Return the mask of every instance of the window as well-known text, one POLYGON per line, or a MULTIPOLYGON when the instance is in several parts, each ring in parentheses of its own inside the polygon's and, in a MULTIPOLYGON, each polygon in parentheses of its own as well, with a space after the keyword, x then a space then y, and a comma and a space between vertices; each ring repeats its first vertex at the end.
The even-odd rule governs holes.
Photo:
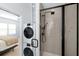
POLYGON ((7 25, 9 26, 9 35, 17 34, 16 33, 16 24, 11 24, 7 25))
POLYGON ((8 11, 4 11, 6 10, 2 8, 0 10, 0 36, 5 35, 16 35, 16 26, 18 25, 16 25, 18 22, 18 16, 15 15, 15 14, 7 12, 8 11))
POLYGON ((4 23, 0 23, 0 36, 7 35, 15 35, 16 33, 16 24, 10 24, 4 23))
POLYGON ((7 24, 5 23, 0 23, 0 36, 5 35, 7 35, 7 24))

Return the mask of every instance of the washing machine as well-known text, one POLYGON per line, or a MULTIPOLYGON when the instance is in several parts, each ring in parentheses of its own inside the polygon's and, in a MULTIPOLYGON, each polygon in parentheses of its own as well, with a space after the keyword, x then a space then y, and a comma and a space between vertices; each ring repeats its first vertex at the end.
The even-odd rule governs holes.
POLYGON ((38 41, 39 40, 35 39, 35 29, 34 24, 28 23, 29 24, 24 24, 23 33, 23 55, 26 56, 35 56, 36 54, 36 49, 38 46, 38 41))
POLYGON ((36 50, 38 49, 38 40, 36 38, 36 32, 37 34, 36 29, 36 6, 35 8, 36 4, 32 4, 32 18, 31 15, 29 20, 27 21, 30 21, 24 24, 23 25, 23 38, 22 42, 23 40, 22 45, 22 50, 23 48, 22 52, 23 50, 23 56, 36 56, 37 54, 36 50))
POLYGON ((24 24, 23 27, 24 27, 23 30, 23 55, 26 56, 33 56, 34 55, 33 50, 31 45, 31 41, 34 34, 34 31, 31 24, 29 22, 28 24, 24 24))

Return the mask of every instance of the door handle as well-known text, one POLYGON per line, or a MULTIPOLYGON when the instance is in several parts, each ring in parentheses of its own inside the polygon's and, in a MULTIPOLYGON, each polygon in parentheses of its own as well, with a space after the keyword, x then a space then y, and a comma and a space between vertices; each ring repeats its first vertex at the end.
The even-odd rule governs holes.
POLYGON ((36 39, 32 39, 31 42, 32 47, 37 48, 38 46, 38 40, 36 39))

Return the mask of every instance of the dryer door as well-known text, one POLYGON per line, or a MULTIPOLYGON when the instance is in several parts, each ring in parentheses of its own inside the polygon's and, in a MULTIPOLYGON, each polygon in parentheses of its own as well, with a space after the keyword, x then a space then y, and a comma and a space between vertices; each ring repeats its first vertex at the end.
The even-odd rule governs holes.
POLYGON ((24 30, 24 36, 29 39, 33 37, 34 33, 32 28, 30 27, 26 27, 24 30))
POLYGON ((23 52, 24 54, 24 56, 34 56, 33 52, 30 48, 26 47, 23 52))

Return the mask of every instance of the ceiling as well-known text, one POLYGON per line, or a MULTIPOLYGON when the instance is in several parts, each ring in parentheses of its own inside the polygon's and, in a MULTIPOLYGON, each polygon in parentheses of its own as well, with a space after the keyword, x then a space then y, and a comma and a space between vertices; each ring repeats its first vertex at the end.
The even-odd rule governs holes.
POLYGON ((27 20, 31 19, 32 8, 32 4, 30 3, 0 3, 0 7, 1 7, 5 9, 9 9, 8 10, 21 16, 22 16, 23 20, 23 22, 29 22, 27 20))
POLYGON ((41 4, 40 9, 43 9, 52 7, 61 5, 68 4, 66 3, 41 3, 40 6, 41 4))

